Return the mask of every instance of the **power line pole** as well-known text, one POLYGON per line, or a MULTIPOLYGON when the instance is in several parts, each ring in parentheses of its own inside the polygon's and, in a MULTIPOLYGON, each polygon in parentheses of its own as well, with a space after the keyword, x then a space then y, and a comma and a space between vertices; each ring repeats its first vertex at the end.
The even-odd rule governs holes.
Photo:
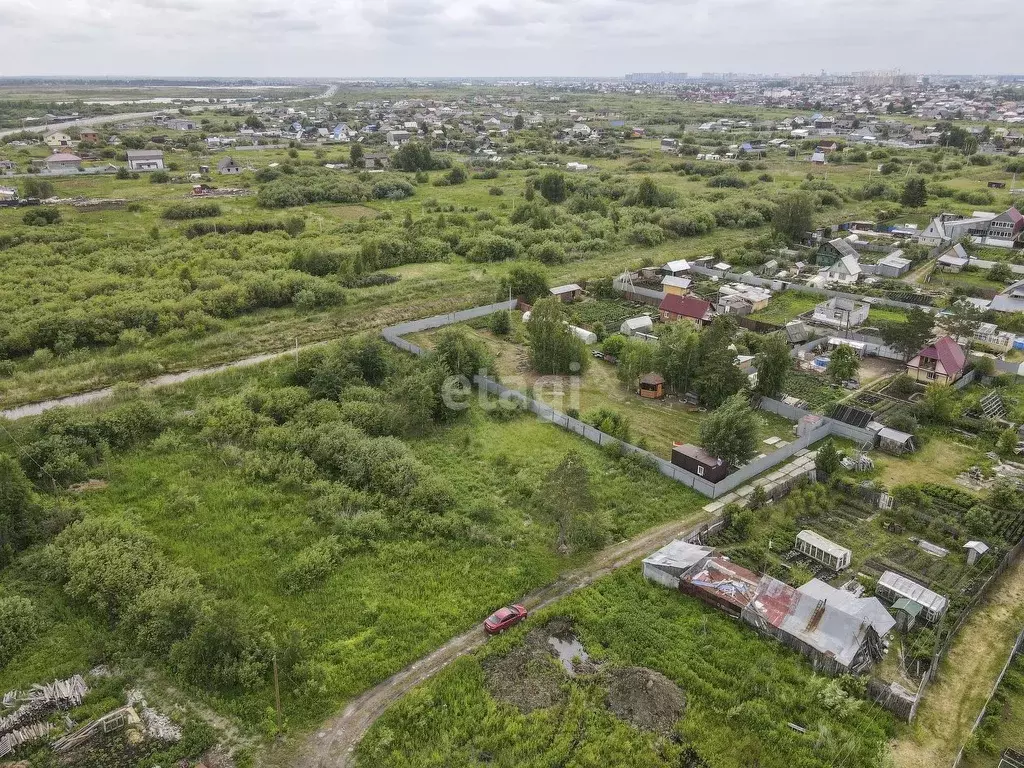
POLYGON ((277 719, 277 729, 279 733, 282 729, 283 725, 282 711, 280 694, 278 670, 277 660, 275 652, 273 659, 273 669, 275 696, 277 719))

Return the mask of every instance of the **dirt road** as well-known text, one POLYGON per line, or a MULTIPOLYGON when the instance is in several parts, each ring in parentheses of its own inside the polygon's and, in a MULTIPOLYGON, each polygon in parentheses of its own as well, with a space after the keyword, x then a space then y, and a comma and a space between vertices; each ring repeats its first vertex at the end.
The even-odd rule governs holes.
MULTIPOLYGON (((307 736, 294 757, 291 749, 286 749, 275 755, 270 755, 263 764, 296 768, 343 768, 350 764, 353 751, 365 732, 390 705, 417 685, 433 676, 454 660, 480 647, 487 640, 484 631, 479 626, 451 640, 425 657, 415 662, 349 703, 343 711, 323 724, 321 728, 307 736)), ((696 527, 705 519, 706 513, 701 512, 681 521, 674 521, 650 530, 637 537, 614 545, 602 551, 585 568, 567 574, 554 583, 528 595, 521 601, 531 611, 540 610, 578 589, 585 587, 596 579, 632 562, 696 527)))
POLYGON ((941 665, 939 678, 927 691, 910 732, 891 746, 894 763, 901 768, 944 768, 951 766, 960 748, 965 741, 1007 658, 1015 638, 1024 623, 1024 559, 1010 567, 994 587, 987 602, 977 610, 964 626, 947 657, 941 665))

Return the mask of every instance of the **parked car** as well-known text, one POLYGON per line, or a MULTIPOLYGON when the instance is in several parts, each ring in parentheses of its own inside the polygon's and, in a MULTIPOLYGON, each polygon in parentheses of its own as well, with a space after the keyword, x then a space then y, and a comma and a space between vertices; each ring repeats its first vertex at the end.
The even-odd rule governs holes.
POLYGON ((517 624, 527 618, 528 612, 524 606, 517 604, 504 607, 495 612, 484 621, 484 629, 489 634, 497 634, 517 624))

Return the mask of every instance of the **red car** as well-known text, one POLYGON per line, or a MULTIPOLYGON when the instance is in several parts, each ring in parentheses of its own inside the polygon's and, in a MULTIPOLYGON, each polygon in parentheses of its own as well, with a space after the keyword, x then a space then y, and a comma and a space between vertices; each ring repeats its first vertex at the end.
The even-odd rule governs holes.
POLYGON ((489 634, 497 634, 517 624, 521 621, 527 618, 528 612, 524 606, 517 604, 501 608, 486 619, 483 625, 485 630, 489 634))

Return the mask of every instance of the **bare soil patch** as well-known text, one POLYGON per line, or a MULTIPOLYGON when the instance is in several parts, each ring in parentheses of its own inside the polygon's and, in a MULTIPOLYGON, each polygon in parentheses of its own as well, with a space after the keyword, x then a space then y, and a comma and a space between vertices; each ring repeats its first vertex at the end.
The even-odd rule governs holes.
POLYGON ((675 724, 685 713, 686 699, 683 690, 659 672, 643 667, 627 667, 607 671, 609 686, 607 705, 616 716, 636 727, 666 735, 671 733, 675 724))
POLYGON ((489 658, 484 664, 489 692, 496 699, 514 706, 525 714, 535 710, 547 708, 564 702, 568 696, 565 687, 567 678, 554 661, 548 639, 552 633, 546 628, 536 628, 527 633, 523 643, 502 656, 489 658))

